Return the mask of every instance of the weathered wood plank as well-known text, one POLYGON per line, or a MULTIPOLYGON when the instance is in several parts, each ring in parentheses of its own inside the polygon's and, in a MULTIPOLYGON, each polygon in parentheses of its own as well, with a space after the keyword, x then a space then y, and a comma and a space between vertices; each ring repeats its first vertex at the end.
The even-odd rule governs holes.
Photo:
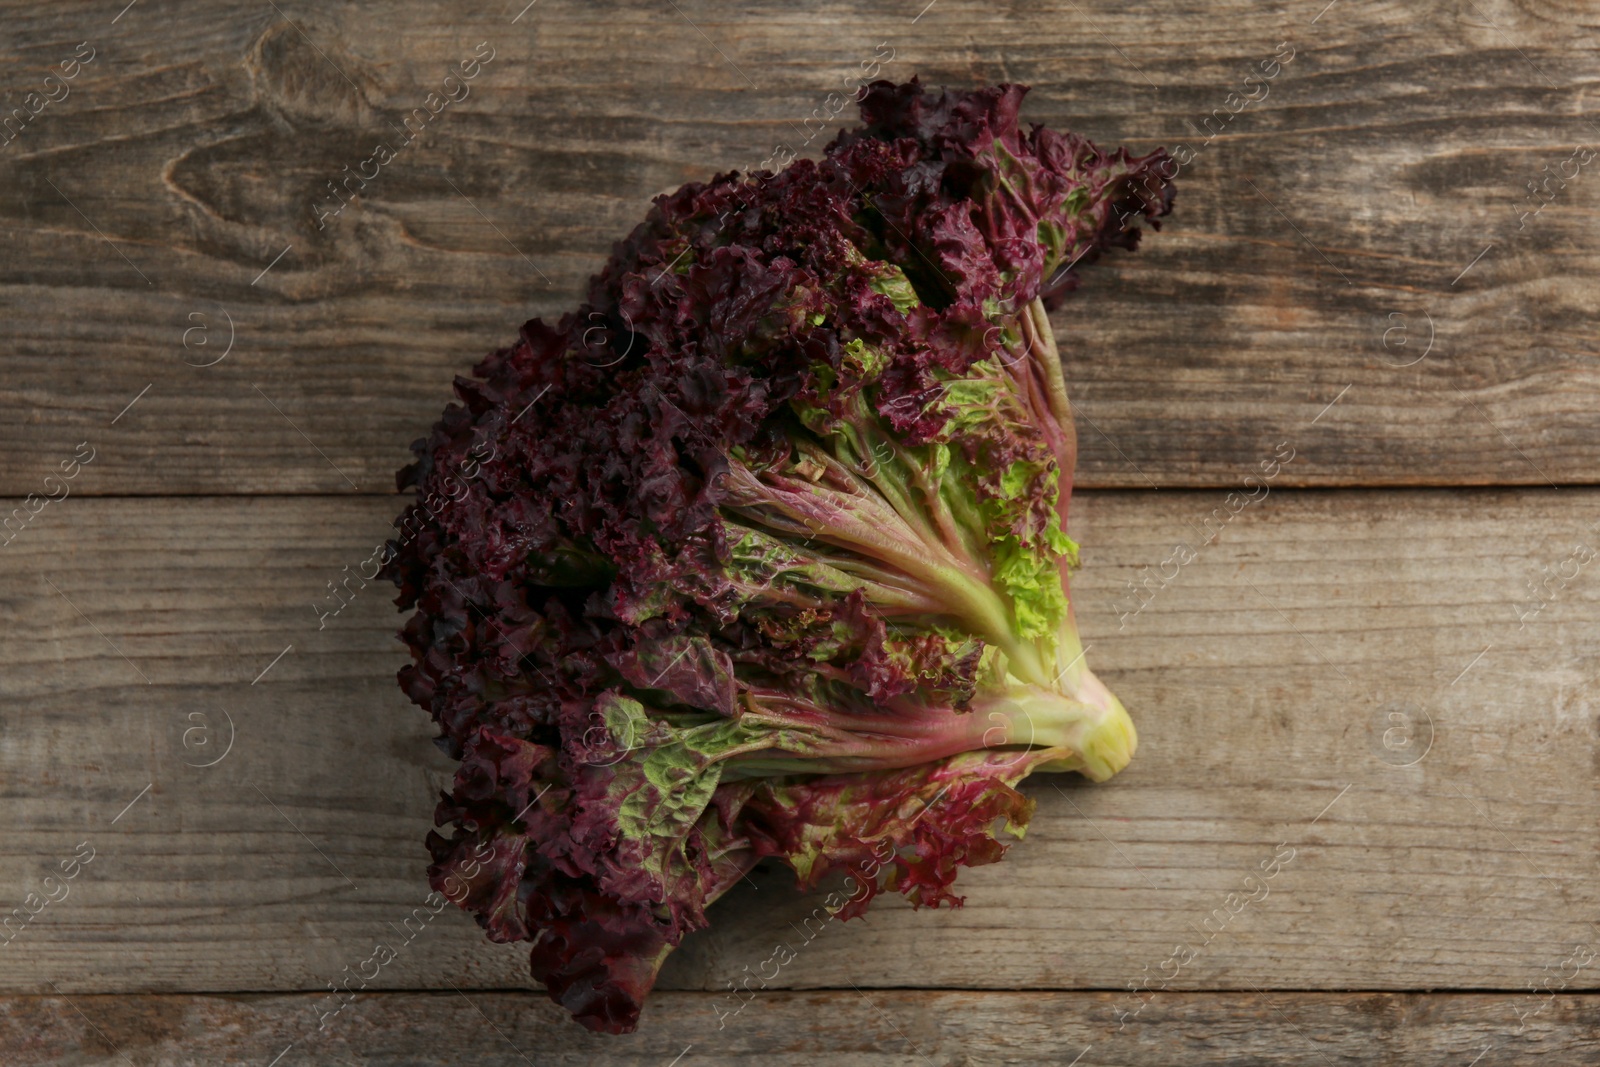
MULTIPOLYGON (((772 985, 1112 989, 1170 979, 1170 989, 1517 988, 1551 974, 1574 943, 1591 942, 1600 900, 1594 689, 1600 593, 1572 546, 1595 544, 1600 490, 1274 492, 1229 520, 1222 493, 1092 493, 1077 501, 1072 528, 1086 550, 1076 596, 1090 661, 1133 711, 1143 742, 1131 767, 1103 787, 1041 776, 1028 786, 1040 806, 1028 836, 1000 865, 963 872, 964 910, 918 913, 890 899, 845 931, 767 871, 717 905, 713 924, 669 962, 662 987, 716 990, 760 971, 781 940, 798 951, 772 985), (1138 612, 1112 604, 1122 582, 1160 565, 1182 541, 1199 553, 1138 612), (1539 614, 1524 584, 1543 566, 1555 577, 1539 614), (1214 544, 1194 530, 1209 517, 1214 544)), ((389 939, 424 898, 422 840, 448 763, 430 746, 426 717, 403 700, 391 678, 403 658, 386 592, 369 586, 320 631, 313 601, 385 536, 393 498, 70 499, 44 512, 0 553, 6 639, 0 646, 0 776, 11 816, 0 849, 0 914, 21 906, 87 841, 96 855, 1 951, 0 989, 28 992, 320 990, 389 939)), ((488 945, 453 908, 431 920, 373 983, 380 988, 514 987, 527 984, 518 950, 488 945)), ((1572 986, 1593 988, 1591 967, 1572 986)))
POLYGON ((1595 482, 1600 476, 1594 227, 1600 184, 1572 153, 1596 139, 1593 13, 1576 4, 1351 4, 1158 1, 1132 10, 1105 3, 914 3, 597 3, 502 4, 277 5, 211 0, 168 12, 140 4, 112 23, 100 4, 0 2, 0 101, 8 114, 86 39, 96 57, 0 151, 0 493, 28 494, 85 438, 105 448, 77 492, 98 493, 381 492, 447 398, 449 381, 533 314, 559 313, 656 192, 719 169, 756 167, 781 144, 815 154, 821 122, 876 55, 883 74, 966 86, 1006 78, 1034 84, 1029 117, 1138 148, 1187 146, 1177 216, 1138 256, 1108 260, 1056 321, 1082 413, 1081 483, 1094 486, 1229 485, 1278 439, 1302 437, 1304 461, 1285 474, 1285 485, 1595 482), (357 167, 481 40, 495 52, 460 103, 450 105, 331 224, 318 228, 327 184, 357 167), (1532 217, 1527 183, 1547 182, 1548 206, 1532 217), (1273 79, 1243 82, 1273 63, 1273 79))
POLYGON ((647 1005, 639 1032, 619 1038, 590 1034, 569 1023, 552 1005, 523 993, 385 993, 366 996, 320 1031, 314 998, 305 995, 0 997, 0 1048, 15 1067, 188 1067, 193 1064, 294 1067, 330 1063, 378 1067, 439 1067, 467 1063, 482 1067, 747 1064, 930 1067, 983 1064, 1119 1067, 1326 1065, 1445 1067, 1589 1063, 1600 1053, 1600 997, 1565 995, 1549 998, 1545 1012, 1521 1022, 1511 1009, 1519 998, 1503 994, 1297 993, 1169 994, 1159 999, 1137 1023, 1119 1031, 1111 1012, 1115 995, 1104 993, 888 992, 767 993, 719 1030, 712 996, 661 992, 647 1005))

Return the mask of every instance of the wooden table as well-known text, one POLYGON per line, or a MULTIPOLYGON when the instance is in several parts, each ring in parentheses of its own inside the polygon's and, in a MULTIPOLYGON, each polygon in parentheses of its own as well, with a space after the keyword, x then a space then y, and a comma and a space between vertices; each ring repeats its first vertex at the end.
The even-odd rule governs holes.
POLYGON ((981 0, 388 3, 227 0, 39 3, 0 1, 0 71, 9 142, 0 149, 0 487, 5 511, 69 492, 8 529, 0 561, 0 778, 6 795, 0 909, 23 908, 0 949, 0 1062, 7 1064, 1047 1064, 1569 1064, 1598 1062, 1600 619, 1600 342, 1596 325, 1600 11, 1582 0, 1021 2, 981 0), (389 533, 395 469, 447 400, 450 380, 530 317, 561 312, 656 192, 789 149, 816 155, 825 119, 875 56, 885 76, 967 86, 1009 79, 1033 85, 1028 117, 1115 144, 1189 146, 1175 215, 1138 255, 1109 257, 1054 320, 1080 414, 1079 613, 1093 663, 1140 723, 1138 758, 1110 784, 1035 779, 1033 828, 1002 864, 963 873, 964 910, 917 913, 894 899, 815 937, 775 985, 719 1028, 720 994, 814 906, 769 870, 731 895, 670 964, 635 1036, 607 1039, 578 1029, 528 983, 523 951, 487 944, 463 914, 441 913, 355 1002, 321 1028, 325 991, 420 904, 433 797, 452 769, 392 680, 403 658, 388 592, 374 585, 320 626, 314 604, 389 533), (335 218, 328 191, 474 53, 493 58, 335 218), (1136 614, 1122 596, 1183 540, 1200 552, 1136 614), (1232 515, 1228 495, 1281 446, 1295 451, 1265 497, 1232 515), (1247 874, 1286 854, 1267 895, 1230 914, 1247 874))

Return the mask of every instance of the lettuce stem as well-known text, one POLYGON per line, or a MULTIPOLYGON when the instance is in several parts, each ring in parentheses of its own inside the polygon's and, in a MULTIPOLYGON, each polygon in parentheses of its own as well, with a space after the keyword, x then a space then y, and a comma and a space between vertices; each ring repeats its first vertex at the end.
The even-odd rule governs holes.
POLYGON ((775 693, 764 700, 752 694, 752 707, 740 721, 773 729, 779 743, 769 746, 747 745, 729 753, 722 780, 793 774, 827 774, 904 768, 967 752, 986 750, 1017 752, 1019 758, 1032 750, 1052 750, 1047 769, 1079 771, 1097 782, 1110 777, 1127 764, 1138 742, 1132 722, 1122 704, 1086 670, 1079 699, 1042 686, 1015 682, 997 691, 978 694, 966 710, 941 705, 862 714, 803 708, 775 693))
POLYGON ((1046 310, 1041 299, 1035 297, 1023 310, 1021 316, 1032 365, 1038 368, 1043 377, 1049 409, 1061 431, 1062 450, 1057 457, 1069 486, 1063 488, 1063 496, 1070 486, 1070 477, 1075 468, 1076 440, 1074 420, 1060 356, 1046 310))

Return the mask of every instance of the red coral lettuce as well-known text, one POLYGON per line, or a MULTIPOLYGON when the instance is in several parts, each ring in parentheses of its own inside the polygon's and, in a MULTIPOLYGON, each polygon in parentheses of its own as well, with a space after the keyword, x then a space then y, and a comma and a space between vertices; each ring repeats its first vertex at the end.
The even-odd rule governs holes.
POLYGON ((493 941, 532 941, 531 972, 585 1027, 628 1032, 667 952, 707 922, 706 907, 765 856, 791 865, 803 887, 887 854, 842 914, 857 915, 876 891, 897 889, 919 905, 949 903, 956 867, 998 860, 1002 825, 1020 834, 1032 806, 1013 786, 1032 769, 1078 770, 1099 781, 1126 764, 1136 741, 1125 710, 1085 666, 1066 590, 1077 549, 1064 532, 1075 445, 1062 371, 1043 306, 1076 286, 1078 270, 1170 210, 1169 158, 1103 151, 1078 135, 1018 127, 1019 85, 934 95, 915 82, 862 89, 862 128, 840 134, 821 159, 743 178, 730 173, 664 195, 591 283, 587 301, 555 323, 529 321, 517 342, 482 361, 398 480, 420 494, 401 518, 387 573, 398 585, 413 662, 399 673, 403 689, 438 722, 440 746, 461 765, 436 814, 452 835, 430 834, 432 883, 474 913, 493 941))

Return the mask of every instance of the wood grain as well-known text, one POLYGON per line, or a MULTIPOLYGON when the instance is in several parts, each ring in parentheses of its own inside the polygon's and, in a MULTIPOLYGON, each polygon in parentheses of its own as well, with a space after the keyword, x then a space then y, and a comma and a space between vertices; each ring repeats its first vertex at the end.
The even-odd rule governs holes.
POLYGON ((0 3, 0 495, 52 494, 77 456, 69 494, 25 521, 0 500, 0 797, 0 1061, 28 1065, 848 1064, 1559 1064, 1600 1062, 1600 795, 1599 624, 1600 483, 1598 162, 1528 193, 1600 139, 1594 91, 1600 15, 1578 0, 1282 2, 879 0, 390 2, 0 3), (427 913, 422 840, 451 767, 392 680, 404 657, 388 592, 371 584, 326 620, 316 607, 390 532, 392 474, 449 398, 449 382, 531 316, 560 314, 658 192, 788 150, 815 156, 867 61, 888 76, 948 84, 1032 83, 1026 118, 1144 151, 1163 144, 1185 158, 1176 215, 1137 255, 1106 259, 1054 319, 1080 419, 1080 486, 1071 531, 1086 547, 1074 597, 1091 664, 1132 709, 1142 744, 1129 770, 1102 786, 1042 775, 1025 785, 1038 813, 1002 864, 963 872, 964 909, 918 913, 895 898, 844 929, 774 868, 759 867, 669 962, 636 1036, 606 1040, 580 1030, 533 988, 517 946, 493 946, 456 910, 427 913), (336 217, 318 226, 328 186, 370 155, 483 41, 494 53, 477 78, 336 217), (336 1017, 323 995, 381 941, 400 952, 336 1017), (63 99, 15 119, 81 42, 94 49, 63 99), (781 942, 796 956, 744 1007, 728 990, 763 969, 781 942), (1261 63, 1288 53, 1262 98, 1232 109, 1261 63), (1292 448, 1276 478, 1245 481, 1292 448))
POLYGON ((15 1067, 262 1065, 278 1054, 277 1067, 335 1063, 375 1067, 440 1067, 468 1063, 483 1067, 654 1065, 827 1064, 843 1067, 949 1067, 992 1064, 1121 1067, 1320 1065, 1441 1067, 1501 1067, 1510 1063, 1563 1065, 1593 1062, 1600 1049, 1600 997, 1559 995, 1524 1026, 1506 1009, 1515 998, 1499 994, 1283 993, 1167 994, 1136 1024, 1120 1031, 1110 1019, 1111 993, 890 992, 767 993, 719 1030, 711 996, 659 992, 646 1008, 639 1032, 621 1038, 590 1034, 573 1025, 552 1005, 524 994, 390 993, 365 996, 325 1030, 317 1030, 314 998, 303 996, 0 997, 0 1048, 10 1049, 15 1067))
MULTIPOLYGON (((1131 767, 1102 787, 1041 775, 1027 785, 1039 808, 1027 836, 1000 865, 963 872, 964 910, 919 913, 888 899, 852 927, 804 934, 819 899, 797 897, 776 870, 760 870, 667 965, 662 987, 719 990, 759 969, 781 939, 799 950, 773 986, 1114 990, 1161 980, 1177 943, 1194 951, 1167 990, 1522 988, 1559 972, 1573 945, 1593 944, 1600 905, 1595 686, 1600 589, 1583 569, 1532 615, 1525 583, 1596 540, 1600 491, 1276 491, 1229 519, 1222 492, 1088 493, 1076 501, 1071 533, 1087 547, 1075 594, 1090 663, 1132 709, 1142 741, 1131 767), (1136 615, 1113 606, 1123 582, 1156 572, 1180 541, 1198 552, 1136 615), (1294 850, 1268 883, 1244 881, 1285 849, 1294 850)), ((405 703, 391 677, 404 659, 387 593, 371 585, 320 630, 313 602, 386 535, 392 497, 72 498, 50 506, 1 551, 0 769, 9 817, 0 859, 1 915, 19 906, 86 840, 96 857, 1 950, 0 990, 23 993, 321 990, 393 936, 425 895, 422 840, 448 763, 432 747, 425 715, 405 703)), ((519 950, 488 945, 465 917, 447 909, 380 973, 373 988, 512 988, 528 984, 519 950)), ((1570 990, 1595 989, 1593 966, 1572 977, 1570 990)))
POLYGON ((1138 255, 1107 260, 1055 320, 1081 414, 1081 484, 1132 487, 1235 484, 1275 442, 1294 437, 1304 452, 1285 485, 1546 484, 1600 480, 1594 224, 1600 184, 1587 165, 1533 218, 1527 190, 1596 138, 1594 12, 1573 0, 1334 4, 1159 1, 1130 9, 1096 0, 1029 3, 805 0, 776 6, 705 0, 670 5, 546 0, 518 15, 519 3, 324 5, 208 0, 171 10, 147 0, 113 19, 99 3, 0 3, 0 114, 10 114, 81 41, 97 50, 60 102, 47 105, 0 153, 0 493, 29 494, 84 439, 105 447, 78 491, 87 495, 382 492, 447 399, 449 382, 533 315, 560 313, 656 193, 718 170, 756 167, 780 144, 815 155, 818 121, 882 46, 894 51, 882 74, 964 86, 1008 79, 1034 84, 1027 117, 1137 148, 1189 146, 1176 216, 1138 255), (461 103, 450 105, 325 229, 314 205, 483 41, 496 52, 461 103), (1283 43, 1295 54, 1270 82, 1243 84, 1283 43))

